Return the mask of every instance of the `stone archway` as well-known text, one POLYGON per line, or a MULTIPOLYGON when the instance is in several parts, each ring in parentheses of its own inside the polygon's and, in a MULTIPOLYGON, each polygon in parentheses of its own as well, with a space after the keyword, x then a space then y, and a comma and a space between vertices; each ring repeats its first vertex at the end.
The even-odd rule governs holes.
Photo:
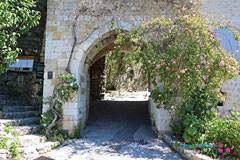
MULTIPOLYGON (((84 128, 89 115, 90 89, 90 76, 89 69, 91 65, 109 53, 109 50, 113 50, 113 43, 116 37, 115 31, 112 31, 101 34, 100 36, 95 35, 91 36, 94 37, 81 46, 79 46, 77 51, 74 56, 76 57, 73 61, 71 65, 71 71, 78 77, 79 81, 80 90, 77 96, 76 100, 77 100, 76 104, 77 112, 75 115, 74 126, 81 126, 81 128, 84 128), (79 66, 78 68, 75 66, 79 66), (99 48, 100 45, 100 50, 99 48)), ((162 110, 156 108, 154 103, 150 99, 149 103, 149 107, 150 117, 155 131, 160 134, 164 133, 169 131, 169 127, 170 117, 167 111, 162 110)), ((125 52, 129 52, 131 50, 129 46, 126 46, 122 48, 125 52)))

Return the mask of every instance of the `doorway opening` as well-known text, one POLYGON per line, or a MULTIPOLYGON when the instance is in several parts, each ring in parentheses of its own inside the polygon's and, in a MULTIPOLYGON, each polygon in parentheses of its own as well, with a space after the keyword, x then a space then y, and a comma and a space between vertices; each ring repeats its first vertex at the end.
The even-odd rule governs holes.
POLYGON ((107 53, 112 49, 113 40, 111 45, 100 52, 106 53, 99 53, 93 58, 95 61, 89 65, 89 76, 90 90, 89 99, 90 101, 88 118, 86 127, 83 133, 83 137, 97 139, 101 141, 110 141, 116 143, 121 143, 144 142, 148 140, 155 139, 156 135, 152 129, 149 110, 148 99, 149 92, 148 91, 148 85, 145 74, 138 65, 132 65, 128 64, 127 53, 123 52, 121 64, 114 64, 110 63, 111 60, 107 53), (124 70, 124 73, 119 74, 118 72, 124 70))

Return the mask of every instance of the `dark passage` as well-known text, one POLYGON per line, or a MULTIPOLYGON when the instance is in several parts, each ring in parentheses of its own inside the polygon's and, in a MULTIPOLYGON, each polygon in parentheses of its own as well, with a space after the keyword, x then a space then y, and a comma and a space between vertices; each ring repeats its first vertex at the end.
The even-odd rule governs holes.
POLYGON ((139 142, 156 138, 156 136, 151 128, 151 123, 149 118, 148 105, 148 101, 94 101, 90 105, 90 109, 89 118, 85 132, 85 135, 89 138, 99 138, 99 140, 104 140, 119 143, 124 142, 122 143, 134 142, 138 141, 139 142))

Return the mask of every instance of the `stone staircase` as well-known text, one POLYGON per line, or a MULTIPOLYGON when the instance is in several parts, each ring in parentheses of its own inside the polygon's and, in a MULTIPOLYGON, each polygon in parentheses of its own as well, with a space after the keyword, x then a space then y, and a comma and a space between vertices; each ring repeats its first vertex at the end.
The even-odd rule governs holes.
MULTIPOLYGON (((47 141, 46 137, 38 134, 35 134, 41 129, 40 122, 40 110, 38 106, 33 106, 29 105, 29 103, 21 97, 17 97, 11 96, 9 92, 0 86, 0 133, 4 131, 2 131, 4 124, 11 124, 19 136, 18 136, 20 147, 20 153, 21 151, 23 158, 21 159, 32 159, 37 158, 40 153, 42 153, 46 152, 60 143, 56 142, 47 142, 47 141)), ((6 154, 6 159, 7 157, 7 152, 6 154)))

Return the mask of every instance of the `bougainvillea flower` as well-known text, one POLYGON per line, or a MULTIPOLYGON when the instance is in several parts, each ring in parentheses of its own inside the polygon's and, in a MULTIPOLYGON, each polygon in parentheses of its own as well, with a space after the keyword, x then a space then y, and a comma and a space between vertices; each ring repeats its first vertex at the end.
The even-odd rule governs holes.
POLYGON ((231 152, 229 151, 231 151, 229 147, 228 147, 224 150, 229 153, 231 152))
POLYGON ((223 149, 219 149, 219 153, 223 153, 223 149))

